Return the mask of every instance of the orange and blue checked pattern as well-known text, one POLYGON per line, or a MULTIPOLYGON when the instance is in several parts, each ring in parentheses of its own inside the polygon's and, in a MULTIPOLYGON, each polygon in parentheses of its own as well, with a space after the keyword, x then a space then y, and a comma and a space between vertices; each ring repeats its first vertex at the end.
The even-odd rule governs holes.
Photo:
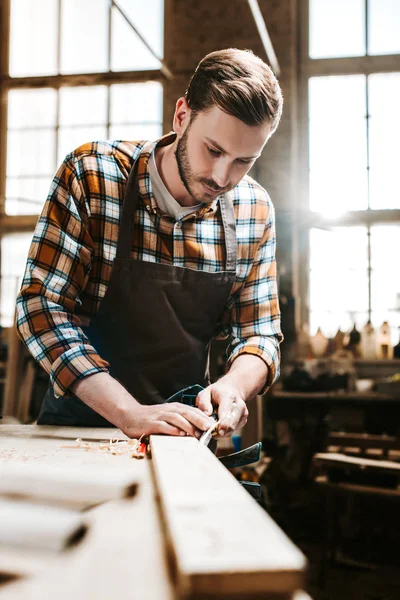
MULTIPOLYGON (((107 289, 116 252, 121 208, 128 175, 135 159, 139 157, 138 183, 142 202, 137 211, 130 258, 212 272, 225 269, 224 233, 217 199, 177 223, 172 217, 161 213, 152 194, 148 165, 149 156, 157 144, 169 144, 173 138, 169 135, 156 142, 94 142, 82 146, 67 156, 54 177, 48 197, 36 227, 17 304, 17 325, 20 336, 33 356, 49 372, 56 396, 66 395, 74 382, 97 372, 108 371, 109 365, 97 352, 83 331, 94 317, 107 289)), ((233 191, 238 249, 236 279, 216 332, 216 337, 233 336, 229 350, 228 367, 239 354, 248 353, 261 357, 269 367, 268 387, 277 378, 279 371, 279 344, 282 339, 276 281, 274 210, 267 192, 247 175, 233 191)))

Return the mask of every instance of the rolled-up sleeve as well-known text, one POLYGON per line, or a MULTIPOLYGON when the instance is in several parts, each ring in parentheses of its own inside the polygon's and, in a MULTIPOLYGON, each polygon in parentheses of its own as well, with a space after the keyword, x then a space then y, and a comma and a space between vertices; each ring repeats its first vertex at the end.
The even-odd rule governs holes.
POLYGON ((93 243, 89 233, 88 222, 90 215, 89 203, 85 195, 84 171, 79 169, 79 164, 73 163, 67 157, 54 177, 46 203, 37 224, 28 256, 26 269, 17 301, 17 332, 32 355, 50 375, 56 396, 68 396, 70 388, 76 381, 94 373, 108 371, 109 364, 101 358, 86 336, 76 309, 81 305, 80 296, 88 280, 93 252, 93 243))
POLYGON ((269 204, 267 222, 248 276, 239 290, 232 298, 224 319, 226 325, 224 329, 231 337, 231 343, 228 350, 227 369, 240 354, 250 354, 258 356, 265 362, 268 368, 268 373, 266 385, 262 393, 266 391, 278 377, 280 372, 280 344, 283 339, 280 321, 280 313, 276 277, 276 267, 275 252, 276 244, 274 211, 273 205, 269 204))

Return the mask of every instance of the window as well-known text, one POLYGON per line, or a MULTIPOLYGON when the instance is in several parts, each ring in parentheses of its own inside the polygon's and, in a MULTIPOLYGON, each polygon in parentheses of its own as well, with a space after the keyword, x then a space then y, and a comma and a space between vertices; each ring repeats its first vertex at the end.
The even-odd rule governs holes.
POLYGON ((32 237, 32 233, 14 233, 3 235, 1 239, 1 289, 0 312, 0 322, 3 327, 11 327, 14 321, 15 305, 15 301, 21 282, 32 237))
POLYGON ((66 155, 80 145, 93 140, 116 139, 155 139, 162 134, 162 86, 159 82, 131 83, 107 86, 63 87, 58 90, 46 89, 10 90, 8 96, 9 117, 8 122, 6 192, 5 212, 9 215, 39 214, 46 198, 52 178, 58 166, 66 155))
MULTIPOLYGON (((164 0, 26 0, 8 0, 10 8, 8 51, 9 57, 8 71, 2 89, 7 105, 7 114, 0 111, 0 131, 6 131, 7 154, 0 155, 0 222, 7 223, 7 234, 1 234, 0 324, 7 325, 12 321, 14 303, 32 233, 25 233, 28 224, 32 231, 47 196, 54 173, 66 154, 81 144, 94 140, 109 139, 155 139, 162 134, 163 54, 164 0)), ((6 50, 4 32, 0 32, 1 48, 6 50)), ((5 230, 0 224, 0 233, 5 230)))
POLYGON ((308 45, 302 63, 305 96, 308 100, 308 163, 309 175, 306 185, 308 190, 307 221, 310 267, 308 281, 309 300, 308 315, 304 313, 302 318, 309 319, 312 335, 319 326, 326 335, 334 336, 339 327, 344 331, 350 330, 355 322, 358 329, 363 328, 368 318, 377 329, 386 319, 392 327, 393 343, 398 341, 397 329, 400 325, 400 277, 396 264, 400 243, 400 156, 398 146, 400 135, 400 25, 400 1, 389 0, 308 0, 308 45))

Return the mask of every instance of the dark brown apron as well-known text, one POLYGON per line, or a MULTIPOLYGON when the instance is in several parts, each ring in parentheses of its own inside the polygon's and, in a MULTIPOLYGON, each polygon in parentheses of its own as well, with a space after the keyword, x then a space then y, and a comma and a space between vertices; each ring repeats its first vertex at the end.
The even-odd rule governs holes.
MULTIPOLYGON (((222 196, 219 201, 225 238, 226 254, 226 270, 219 272, 207 272, 186 268, 143 261, 130 258, 135 213, 140 199, 137 181, 137 160, 129 176, 124 197, 116 255, 108 288, 95 317, 85 333, 101 357, 109 362, 111 375, 122 383, 135 399, 146 405, 161 403, 177 391, 193 384, 209 385, 209 353, 211 341, 235 280, 237 252, 235 220, 232 200, 227 196, 222 196)), ((80 426, 110 426, 110 423, 75 396, 56 398, 51 385, 45 396, 37 424, 80 426)))

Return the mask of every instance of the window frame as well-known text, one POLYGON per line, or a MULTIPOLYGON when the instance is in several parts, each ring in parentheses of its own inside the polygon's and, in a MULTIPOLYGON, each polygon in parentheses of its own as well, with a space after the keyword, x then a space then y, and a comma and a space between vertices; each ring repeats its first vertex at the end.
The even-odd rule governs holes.
MULTIPOLYGON (((74 87, 103 85, 107 86, 108 98, 107 131, 110 126, 110 88, 111 84, 140 83, 154 81, 161 83, 165 92, 164 84, 168 76, 168 71, 163 64, 160 69, 125 71, 111 71, 111 58, 112 36, 111 17, 113 6, 112 2, 109 3, 109 22, 107 46, 108 62, 108 71, 95 73, 64 74, 24 77, 13 77, 9 76, 10 25, 11 0, 3 0, 0 4, 0 146, 5 151, 0 153, 0 234, 7 232, 33 230, 37 220, 37 215, 6 215, 5 210, 6 186, 7 129, 7 95, 10 90, 21 89, 53 88, 58 92, 61 87, 66 86, 74 87)), ((57 64, 58 72, 60 71, 61 13, 61 0, 57 0, 59 5, 58 20, 58 37, 57 64)), ((59 125, 59 119, 57 113, 56 137, 55 152, 57 152, 57 141, 59 125)))
MULTIPOLYGON (((6 234, 13 233, 33 232, 39 215, 7 215, 5 211, 6 189, 7 151, 8 94, 9 90, 24 89, 53 88, 58 92, 61 87, 68 86, 72 87, 106 85, 108 97, 107 132, 110 126, 110 101, 111 85, 129 83, 159 82, 163 87, 162 123, 164 124, 165 114, 165 82, 172 76, 162 60, 160 69, 125 71, 111 71, 112 30, 111 19, 113 4, 110 0, 108 11, 108 17, 109 21, 107 47, 108 63, 108 70, 104 72, 72 74, 60 74, 61 10, 61 0, 56 0, 58 4, 58 21, 57 66, 59 74, 22 77, 11 77, 9 73, 11 0, 1 0, 0 5, 0 147, 2 151, 0 155, 0 249, 2 239, 6 234)), ((57 165, 57 154, 59 122, 59 113, 57 112, 55 155, 57 165)), ((166 10, 164 1, 164 47, 166 24, 165 14, 166 10)), ((59 103, 59 94, 57 94, 57 108, 59 103)), ((140 34, 135 33, 141 38, 140 34)))
MULTIPOLYGON (((326 58, 314 59, 309 56, 309 18, 310 0, 298 0, 298 8, 299 72, 298 89, 299 93, 298 112, 298 162, 299 206, 295 208, 298 227, 298 265, 307 265, 307 269, 298 268, 295 293, 300 300, 300 306, 297 312, 299 323, 308 323, 310 316, 309 295, 310 289, 310 255, 309 238, 310 230, 315 227, 327 228, 362 225, 369 227, 379 224, 400 224, 400 209, 368 209, 360 211, 349 211, 337 217, 330 217, 310 211, 309 204, 309 81, 311 77, 326 76, 355 75, 359 74, 367 76, 377 73, 400 72, 400 54, 368 55, 354 57, 326 58)), ((368 47, 368 0, 365 0, 365 24, 366 50, 368 47)), ((369 317, 371 314, 371 257, 369 251, 369 317)))

